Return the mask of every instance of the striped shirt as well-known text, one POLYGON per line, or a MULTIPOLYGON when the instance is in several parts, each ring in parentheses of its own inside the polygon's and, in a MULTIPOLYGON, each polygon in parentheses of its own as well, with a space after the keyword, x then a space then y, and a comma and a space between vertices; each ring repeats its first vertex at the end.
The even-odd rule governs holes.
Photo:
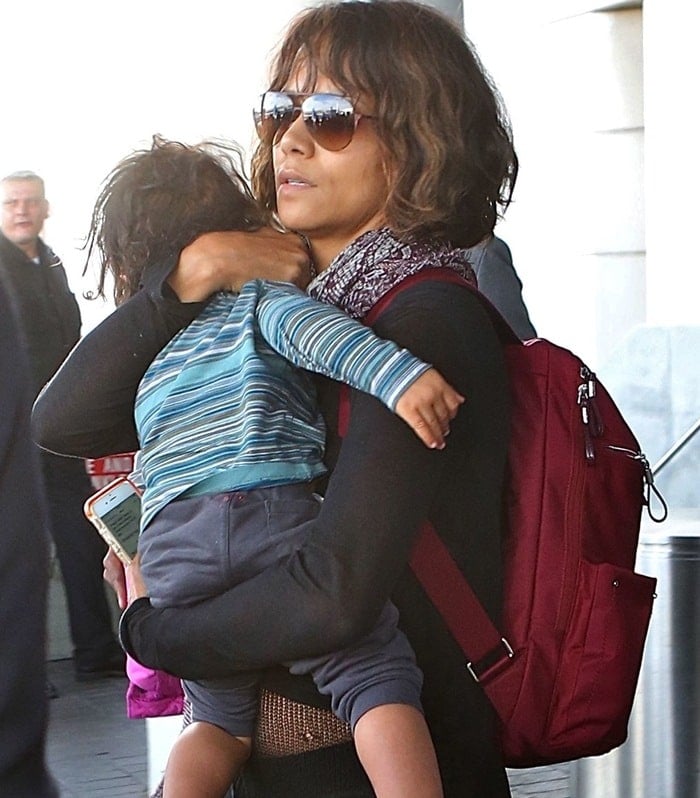
POLYGON ((134 414, 141 448, 140 463, 144 487, 142 529, 169 501, 186 496, 309 481, 324 473, 325 428, 308 369, 374 395, 392 410, 405 389, 430 367, 337 309, 312 299, 290 284, 254 280, 245 284, 240 294, 220 293, 214 296, 200 315, 160 352, 146 372, 138 388, 134 414))

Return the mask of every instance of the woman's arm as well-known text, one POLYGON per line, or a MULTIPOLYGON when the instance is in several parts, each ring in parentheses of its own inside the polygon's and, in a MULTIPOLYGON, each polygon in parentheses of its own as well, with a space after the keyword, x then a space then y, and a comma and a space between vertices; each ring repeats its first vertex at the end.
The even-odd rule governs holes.
POLYGON ((133 406, 137 387, 148 365, 177 332, 192 321, 203 307, 202 302, 217 290, 239 290, 244 283, 257 277, 293 282, 304 288, 310 278, 308 252, 298 236, 265 228, 252 233, 226 232, 205 234, 182 251, 178 262, 165 263, 146 272, 144 289, 119 308, 80 342, 37 399, 32 417, 33 435, 40 446, 61 454, 83 457, 94 457, 134 450, 138 445, 133 418, 133 406))
POLYGON ((194 318, 202 307, 200 303, 183 304, 173 295, 169 300, 144 289, 119 308, 81 340, 36 400, 32 415, 32 431, 34 439, 42 447, 61 454, 82 457, 96 457, 138 449, 138 444, 133 417, 134 398, 140 379, 153 358, 174 335, 194 318))
POLYGON ((500 346, 477 298, 466 289, 434 284, 408 289, 380 319, 375 329, 384 337, 390 337, 436 367, 468 399, 456 419, 445 451, 432 451, 424 447, 407 427, 376 400, 361 393, 353 394, 351 421, 319 515, 306 542, 292 558, 215 598, 189 608, 153 609, 145 598, 133 603, 122 618, 121 633, 128 651, 140 661, 187 678, 220 677, 238 669, 267 666, 344 647, 371 627, 407 563, 417 529, 428 514, 443 478, 463 460, 475 425, 480 422, 469 408, 471 396, 482 393, 486 402, 504 385, 500 346))

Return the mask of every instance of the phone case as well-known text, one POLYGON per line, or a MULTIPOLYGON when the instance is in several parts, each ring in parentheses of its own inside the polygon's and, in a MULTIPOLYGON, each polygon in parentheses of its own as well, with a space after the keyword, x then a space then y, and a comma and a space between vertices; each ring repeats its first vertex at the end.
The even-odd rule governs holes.
POLYGON ((95 527, 105 541, 125 565, 130 565, 132 557, 119 539, 107 525, 100 516, 95 513, 94 508, 94 504, 103 496, 111 491, 117 484, 126 483, 132 486, 136 494, 140 496, 142 493, 137 486, 126 477, 120 477, 102 488, 86 500, 84 507, 84 512, 86 517, 95 527))

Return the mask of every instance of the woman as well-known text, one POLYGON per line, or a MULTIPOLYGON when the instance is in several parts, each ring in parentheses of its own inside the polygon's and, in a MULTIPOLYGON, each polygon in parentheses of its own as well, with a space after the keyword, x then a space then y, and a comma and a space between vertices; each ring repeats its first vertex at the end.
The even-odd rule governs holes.
MULTIPOLYGON (((332 471, 321 511, 309 538, 288 561, 215 598, 188 609, 155 610, 144 596, 133 602, 122 619, 122 643, 141 661, 191 679, 213 678, 249 668, 271 667, 255 754, 235 792, 238 796, 368 796, 372 794, 343 729, 333 724, 314 690, 273 666, 299 656, 313 656, 356 640, 372 625, 385 601, 392 598, 424 674, 423 704, 437 752, 446 796, 507 796, 509 788, 494 739, 494 716, 478 686, 465 675, 463 656, 406 565, 419 528, 426 519, 436 528, 490 614, 498 617, 500 589, 500 509, 508 430, 507 388, 500 344, 475 293, 437 278, 445 269, 470 277, 464 250, 492 232, 499 207, 507 206, 518 165, 497 96, 473 52, 455 28, 436 12, 411 2, 332 3, 302 13, 291 26, 273 66, 270 88, 257 108, 261 141, 254 160, 254 185, 260 200, 276 212, 284 226, 306 236, 317 272, 310 293, 361 318, 402 279, 419 272, 429 279, 412 281, 375 320, 374 329, 436 366, 467 400, 453 423, 447 448, 425 452, 406 429, 373 401, 353 393, 342 443, 337 430, 338 391, 333 383, 319 386, 329 430, 328 458, 332 471)), ((131 409, 136 385, 147 364, 175 331, 194 317, 209 294, 278 269, 262 250, 278 239, 266 234, 210 234, 184 249, 178 263, 162 266, 168 286, 150 284, 83 341, 39 400, 35 412, 36 433, 41 444, 70 454, 102 454, 135 446, 131 409), (84 393, 73 397, 74 381, 86 371, 92 375, 84 393), (121 355, 104 345, 116 332, 123 338, 121 355), (252 251, 259 262, 243 266, 252 251)), ((292 252, 293 270, 303 270, 303 255, 283 236, 280 247, 292 252)))

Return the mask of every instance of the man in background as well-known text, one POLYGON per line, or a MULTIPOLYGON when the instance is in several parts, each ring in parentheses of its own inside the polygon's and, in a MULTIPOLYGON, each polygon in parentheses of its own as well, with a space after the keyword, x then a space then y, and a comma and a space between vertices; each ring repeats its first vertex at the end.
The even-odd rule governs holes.
POLYGON ((0 795, 16 798, 58 798, 58 793, 45 765, 45 741, 47 718, 47 701, 44 690, 46 677, 45 666, 46 609, 48 579, 48 538, 37 448, 30 444, 29 419, 32 398, 29 389, 29 375, 24 350, 16 344, 19 335, 9 297, 0 273, 0 517, 0 751, 0 795))
MULTIPOLYGON (((33 399, 58 368, 80 337, 81 320, 78 305, 69 287, 61 261, 41 239, 40 234, 49 212, 42 179, 32 172, 16 172, 0 180, 0 276, 15 306, 20 335, 29 359, 31 395, 33 399)), ((76 679, 83 681, 108 676, 123 675, 124 656, 113 634, 111 615, 102 580, 102 558, 107 549, 82 514, 84 500, 93 492, 82 460, 61 457, 42 451, 40 459, 49 516, 49 523, 62 573, 67 602, 76 679)), ((25 509, 28 519, 36 509, 28 503, 25 509)))

